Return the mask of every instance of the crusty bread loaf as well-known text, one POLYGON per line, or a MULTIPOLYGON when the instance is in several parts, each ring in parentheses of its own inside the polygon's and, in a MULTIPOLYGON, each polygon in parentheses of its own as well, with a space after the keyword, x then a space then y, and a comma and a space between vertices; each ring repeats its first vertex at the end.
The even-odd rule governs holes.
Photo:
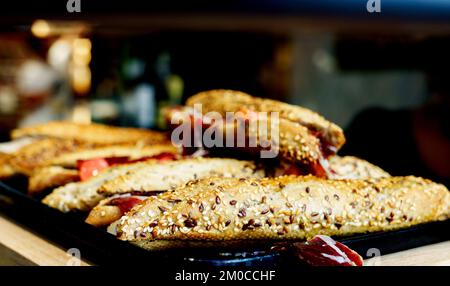
MULTIPOLYGON (((245 139, 249 142, 254 142, 258 145, 252 150, 248 142, 243 149, 255 153, 264 150, 268 151, 272 150, 277 157, 295 163, 305 164, 307 165, 319 161, 322 157, 319 139, 311 134, 306 127, 282 118, 279 119, 277 126, 278 130, 273 132, 270 118, 253 118, 249 117, 245 126, 245 139), (261 128, 258 126, 267 126, 267 128, 261 128), (275 134, 275 138, 271 137, 275 134)), ((225 138, 231 134, 239 133, 238 128, 242 126, 237 120, 220 125, 214 125, 225 138)), ((234 148, 240 149, 236 143, 234 148)), ((238 114, 237 118, 241 118, 238 114)), ((268 154, 270 158, 272 156, 268 154)))
MULTIPOLYGON (((271 117, 253 116, 244 112, 234 114, 234 120, 222 121, 215 120, 213 124, 210 125, 203 131, 212 134, 219 134, 209 146, 204 142, 203 147, 217 151, 225 151, 229 154, 236 150, 253 155, 259 158, 277 158, 283 162, 295 164, 304 167, 308 172, 317 176, 326 176, 326 171, 322 165, 324 158, 321 145, 319 138, 311 133, 306 127, 294 122, 281 118, 273 122, 271 117)), ((189 127, 193 110, 189 107, 184 107, 166 111, 166 115, 171 121, 174 126, 189 123, 182 127, 189 127)), ((213 118, 204 115, 203 120, 208 123, 213 118)), ((193 133, 190 138, 195 138, 193 133)), ((179 142, 185 144, 189 142, 179 142)), ((190 132, 194 132, 193 128, 190 132)))
POLYGON ((104 146, 80 150, 62 154, 46 162, 46 165, 52 165, 66 167, 76 167, 77 161, 80 160, 84 160, 96 158, 123 157, 127 157, 131 160, 154 156, 163 153, 167 153, 176 154, 181 153, 179 149, 171 144, 158 144, 154 145, 146 146, 132 145, 118 145, 104 146))
POLYGON ((0 179, 7 178, 15 174, 13 167, 9 164, 10 155, 9 154, 1 153, 0 154, 0 179))
POLYGON ((125 204, 128 204, 130 208, 135 204, 137 204, 142 201, 146 199, 147 197, 128 194, 119 194, 107 198, 100 201, 98 205, 93 208, 89 213, 88 217, 86 218, 85 222, 91 225, 98 227, 107 226, 120 219, 124 215, 125 210, 118 205, 121 203, 115 203, 116 200, 123 200, 132 199, 134 203, 125 202, 125 204))
POLYGON ((108 168, 97 175, 85 181, 73 183, 70 183, 56 189, 42 200, 43 203, 53 208, 55 208, 63 212, 76 211, 88 211, 100 202, 105 196, 97 193, 97 189, 103 184, 109 180, 126 173, 145 164, 157 163, 153 160, 151 161, 143 162, 132 164, 119 165, 108 168))
POLYGON ((205 113, 213 111, 218 112, 224 115, 227 112, 235 112, 240 111, 244 108, 252 111, 261 112, 279 112, 280 118, 294 122, 306 127, 312 131, 317 131, 327 143, 338 149, 345 143, 345 138, 342 129, 338 126, 330 122, 315 112, 303 107, 288 104, 279 101, 254 97, 242 92, 231 90, 222 90, 218 89, 198 93, 187 100, 186 105, 191 106, 195 104, 202 104, 202 112, 205 113))
POLYGON ((156 239, 201 240, 276 239, 306 239, 318 234, 343 236, 358 233, 392 230, 426 222, 447 218, 450 213, 450 194, 444 186, 424 179, 413 177, 396 177, 365 180, 325 180, 310 176, 302 177, 287 176, 283 177, 259 179, 228 179, 210 178, 191 183, 172 191, 149 198, 121 218, 117 230, 118 237, 123 240, 152 240, 156 239))
POLYGON ((166 134, 162 132, 141 129, 116 127, 98 124, 79 124, 67 121, 55 121, 46 123, 17 129, 13 130, 11 137, 14 139, 27 136, 44 136, 58 138, 71 139, 94 144, 105 145, 129 143, 134 144, 139 141, 149 144, 164 143, 168 141, 166 134))
POLYGON ((262 178, 264 174, 263 170, 258 169, 253 162, 232 159, 210 158, 195 158, 173 161, 167 161, 156 164, 149 164, 133 170, 108 181, 99 188, 97 192, 109 195, 120 193, 140 192, 144 193, 171 189, 192 180, 209 177, 235 177, 244 178, 249 177, 262 178))
POLYGON ((34 170, 39 167, 45 166, 48 161, 62 154, 91 147, 92 145, 69 139, 49 138, 45 138, 36 141, 19 149, 19 150, 11 154, 9 161, 8 161, 14 172, 30 176, 34 170))
POLYGON ((352 156, 346 156, 342 157, 337 155, 329 158, 329 163, 331 171, 330 174, 331 174, 330 179, 364 179, 375 178, 390 177, 389 173, 388 173, 379 167, 372 164, 362 159, 352 156))
POLYGON ((42 191, 61 186, 69 183, 79 181, 79 175, 78 170, 72 169, 68 169, 58 166, 49 166, 36 169, 31 175, 28 179, 28 194, 34 195, 42 192, 42 191))
MULTIPOLYGON (((98 175, 84 182, 71 183, 56 189, 42 201, 43 203, 65 212, 72 210, 88 211, 105 198, 105 189, 100 194, 98 191, 101 186, 119 177, 127 174, 131 174, 136 170, 142 169, 145 172, 139 174, 139 179, 134 181, 124 181, 123 188, 127 188, 127 192, 140 191, 165 191, 196 178, 203 178, 213 174, 217 176, 232 177, 239 177, 250 176, 261 177, 264 173, 257 172, 254 164, 250 162, 231 159, 208 158, 199 158, 174 161, 161 162, 156 160, 151 160, 139 163, 115 166, 107 169, 98 175), (128 188, 129 184, 135 184, 141 184, 137 186, 149 187, 147 189, 138 189, 128 188), (141 174, 148 174, 151 181, 147 178, 141 174), (154 172, 158 172, 156 177, 151 174, 154 172)), ((113 184, 108 186, 109 195, 125 190, 116 188, 113 184)))
POLYGON ((102 205, 99 204, 92 209, 89 214, 85 221, 87 223, 91 225, 96 227, 100 227, 107 226, 121 218, 123 214, 122 213, 119 207, 101 204, 102 205))

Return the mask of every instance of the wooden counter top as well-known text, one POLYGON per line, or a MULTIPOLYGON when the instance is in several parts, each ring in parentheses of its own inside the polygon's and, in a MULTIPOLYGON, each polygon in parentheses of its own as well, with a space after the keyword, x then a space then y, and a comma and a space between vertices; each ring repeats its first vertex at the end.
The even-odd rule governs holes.
MULTIPOLYGON (((92 264, 82 259, 77 262, 71 255, 67 254, 67 250, 61 248, 24 228, 6 217, 0 216, 0 265, 38 265, 53 266, 76 265, 88 266, 92 264)), ((370 259, 365 261, 365 264, 369 266, 375 265, 386 266, 399 266, 403 265, 412 266, 450 266, 450 241, 440 243, 421 247, 370 259)))

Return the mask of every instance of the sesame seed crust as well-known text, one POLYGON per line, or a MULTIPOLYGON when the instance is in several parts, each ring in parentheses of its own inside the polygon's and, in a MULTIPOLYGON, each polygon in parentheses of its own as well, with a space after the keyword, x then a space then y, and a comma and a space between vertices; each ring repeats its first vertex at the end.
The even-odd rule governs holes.
POLYGON ((131 170, 125 174, 118 176, 102 185, 98 190, 99 193, 104 194, 111 195, 119 193, 140 192, 150 192, 154 191, 167 190, 185 183, 191 180, 209 177, 251 177, 260 178, 264 176, 264 172, 258 169, 253 162, 241 160, 214 158, 195 158, 193 159, 185 159, 173 161, 160 162, 157 164, 145 165, 139 168, 131 170))
POLYGON ((319 132, 325 140, 338 149, 345 143, 345 138, 342 129, 335 124, 327 120, 315 112, 303 107, 293 105, 274 100, 254 97, 242 92, 231 90, 222 90, 218 89, 198 93, 187 100, 186 105, 191 107, 195 104, 201 103, 203 112, 214 111, 225 114, 225 112, 236 112, 242 110, 243 105, 249 110, 259 112, 278 112, 281 119, 303 126, 310 130, 319 132))
POLYGON ((8 164, 11 166, 15 173, 23 174, 29 176, 31 175, 36 168, 45 166, 48 161, 55 157, 68 152, 71 152, 85 148, 89 148, 93 145, 71 139, 49 138, 44 138, 36 141, 21 148, 17 151, 11 154, 8 164))
POLYGON ((55 189, 47 196, 42 201, 42 203, 59 210, 63 212, 67 212, 76 210, 81 211, 89 211, 101 201, 106 198, 106 196, 97 192, 100 187, 108 181, 133 170, 149 165, 158 164, 158 160, 151 160, 132 164, 119 165, 108 168, 99 174, 85 181, 70 183, 55 189))
POLYGON ((194 177, 201 178, 212 176, 223 177, 251 177, 260 178, 264 176, 264 172, 256 168, 255 164, 251 162, 232 159, 206 158, 196 158, 194 159, 186 159, 162 162, 156 160, 152 160, 131 164, 114 166, 107 169, 98 175, 86 181, 73 183, 57 188, 42 201, 46 205, 58 209, 63 212, 68 212, 74 210, 85 211, 89 211, 107 196, 122 193, 127 193, 136 191, 142 193, 168 190, 183 184, 193 179, 194 177))
POLYGON ((410 176, 364 180, 325 180, 310 176, 303 177, 285 176, 276 178, 252 179, 241 180, 233 178, 209 178, 189 183, 172 191, 149 198, 122 217, 118 224, 118 237, 123 240, 135 241, 158 240, 203 240, 207 241, 249 239, 307 239, 317 234, 334 235, 345 235, 402 228, 421 223, 447 218, 450 214, 450 195, 444 186, 424 179, 410 176), (224 203, 212 210, 209 206, 214 203, 218 195, 224 203), (158 211, 159 205, 168 209, 163 213, 158 211), (203 212, 198 211, 200 203, 205 206, 203 212), (180 200, 176 205, 168 202, 174 199, 180 200), (307 187, 310 193, 304 192, 307 187), (229 204, 232 200, 237 203, 229 204))
POLYGON ((11 135, 12 139, 15 139, 28 136, 42 136, 46 137, 68 139, 91 144, 100 145, 122 144, 129 143, 134 144, 139 141, 148 144, 155 144, 165 142, 167 142, 167 135, 162 132, 148 130, 144 129, 117 127, 100 124, 83 124, 67 121, 54 121, 50 122, 19 128, 12 131, 11 135))

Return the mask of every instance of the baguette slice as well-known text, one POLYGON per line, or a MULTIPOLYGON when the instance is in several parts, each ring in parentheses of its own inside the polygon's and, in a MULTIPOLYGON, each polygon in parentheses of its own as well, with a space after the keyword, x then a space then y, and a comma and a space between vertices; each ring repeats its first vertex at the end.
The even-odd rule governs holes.
POLYGON ((120 192, 124 192, 124 189, 115 189, 114 185, 107 189, 111 192, 105 194, 104 188, 99 192, 100 187, 117 178, 132 173, 137 170, 143 170, 142 174, 149 174, 146 176, 135 178, 136 182, 123 182, 131 184, 135 183, 139 186, 145 186, 145 189, 126 189, 126 192, 152 192, 165 191, 185 183, 190 180, 203 178, 212 174, 225 177, 240 177, 249 176, 262 177, 263 173, 256 170, 256 166, 250 162, 231 159, 197 158, 198 159, 188 159, 176 161, 168 161, 162 162, 154 160, 133 164, 116 166, 107 169, 98 175, 84 182, 72 183, 56 189, 48 196, 43 201, 43 203, 60 210, 66 212, 73 210, 88 211, 109 195, 120 192))
POLYGON ((87 149, 88 150, 78 150, 71 152, 62 154, 48 161, 45 165, 52 165, 73 168, 77 166, 77 160, 85 160, 97 158, 122 157, 128 157, 128 159, 133 160, 154 156, 163 153, 167 153, 176 154, 181 153, 179 149, 171 144, 157 144, 149 146, 127 145, 119 145, 105 146, 87 149))
MULTIPOLYGON (((318 137, 314 135, 304 126, 283 118, 275 119, 275 122, 271 117, 255 116, 253 112, 248 112, 244 110, 234 114, 234 120, 218 120, 206 115, 202 117, 203 138, 210 138, 205 134, 219 134, 211 143, 203 142, 203 147, 227 154, 235 150, 261 158, 266 158, 271 159, 276 158, 283 162, 295 164, 304 167, 308 174, 312 174, 321 177, 327 177, 330 170, 326 170, 325 157, 322 151, 321 143, 318 137)), ((195 111, 189 107, 166 110, 166 115, 172 124, 172 126, 178 126, 185 132, 189 132, 189 128, 194 127, 191 123, 195 111)), ((185 142, 184 136, 183 139, 176 143, 180 145, 192 144, 193 142, 185 142)), ((195 138, 195 128, 190 130, 192 136, 185 136, 188 138, 195 138)), ((178 130, 173 133, 177 134, 178 130)))
POLYGON ((258 112, 279 112, 280 119, 285 119, 303 126, 314 132, 318 132, 320 137, 324 139, 326 143, 336 148, 336 152, 345 142, 344 134, 341 128, 335 124, 327 120, 315 112, 303 107, 292 105, 275 100, 258 98, 242 92, 230 90, 218 90, 201 92, 191 97, 187 100, 186 105, 191 107, 195 104, 202 104, 202 111, 205 113, 213 111, 221 113, 223 116, 227 112, 237 112, 244 108, 258 112))
POLYGON ((362 159, 356 157, 350 156, 346 156, 342 157, 338 156, 333 156, 329 159, 330 169, 332 170, 331 175, 331 179, 362 179, 377 178, 390 177, 390 174, 385 171, 379 167, 372 164, 362 159))
POLYGON ((450 194, 444 186, 421 178, 411 177, 402 177, 382 178, 374 180, 325 180, 310 176, 302 177, 285 176, 276 178, 252 179, 207 178, 198 182, 190 183, 173 191, 149 198, 122 217, 118 224, 117 234, 120 239, 132 241, 153 240, 185 240, 224 241, 246 239, 308 239, 318 234, 343 236, 358 233, 393 230, 431 221, 448 218, 450 211, 450 194))
POLYGON ((49 138, 45 138, 36 141, 19 149, 19 150, 11 154, 10 158, 8 162, 11 167, 14 171, 14 173, 18 173, 30 176, 36 168, 42 167, 46 165, 48 161, 62 154, 92 147, 92 145, 69 139, 49 138))
POLYGON ((9 164, 10 154, 0 153, 0 179, 8 178, 9 177, 13 176, 15 172, 11 165, 9 164))
POLYGON ((92 177, 86 181, 70 183, 56 189, 42 200, 43 203, 51 207, 59 210, 63 212, 76 211, 88 211, 100 202, 100 201, 106 197, 97 193, 97 189, 103 184, 109 180, 126 173, 132 170, 140 167, 146 164, 153 164, 158 162, 154 160, 144 162, 114 166, 106 169, 96 176, 92 177))
POLYGON ((79 180, 79 175, 78 170, 71 169, 67 169, 59 166, 51 166, 38 169, 32 173, 28 180, 28 194, 35 195, 49 189, 68 184, 68 183, 75 182, 79 180))
POLYGON ((172 189, 185 183, 191 180, 199 179, 212 176, 217 177, 240 177, 244 178, 248 177, 263 178, 264 172, 256 168, 255 164, 249 161, 243 161, 232 159, 210 158, 195 158, 175 161, 167 161, 156 164, 149 164, 133 170, 123 175, 118 176, 102 185, 98 190, 99 193, 109 195, 121 193, 145 193, 172 189))
POLYGON ((85 222, 96 227, 100 227, 107 226, 118 220, 135 205, 140 203, 148 197, 143 196, 139 196, 128 194, 120 194, 104 199, 96 206, 91 210, 85 222))
POLYGON ((56 138, 72 139, 93 144, 103 145, 120 144, 128 143, 133 144, 139 141, 148 144, 164 143, 168 141, 166 134, 162 132, 141 129, 131 128, 116 127, 99 124, 82 124, 66 121, 55 121, 46 123, 12 130, 11 138, 15 139, 27 136, 44 136, 56 138))
POLYGON ((179 151, 175 146, 166 144, 164 145, 142 146, 144 147, 126 145, 99 147, 88 149, 78 150, 60 155, 55 158, 50 160, 44 164, 46 167, 39 168, 30 175, 28 190, 30 194, 36 194, 50 188, 54 188, 65 185, 68 183, 79 181, 79 171, 72 169, 66 169, 76 167, 78 160, 84 160, 96 158, 121 157, 127 157, 131 160, 139 159, 165 153, 177 154, 179 151))

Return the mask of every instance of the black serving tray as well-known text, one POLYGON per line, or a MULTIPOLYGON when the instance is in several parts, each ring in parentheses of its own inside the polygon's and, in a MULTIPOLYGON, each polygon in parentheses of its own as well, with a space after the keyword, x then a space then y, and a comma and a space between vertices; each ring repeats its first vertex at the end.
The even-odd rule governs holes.
MULTIPOLYGON (((131 244, 119 240, 104 230, 95 228, 85 223, 83 214, 71 213, 61 213, 42 204, 39 199, 28 196, 25 191, 27 186, 22 178, 14 178, 7 181, 0 181, 0 212, 10 217, 19 223, 66 249, 75 248, 79 250, 82 258, 94 264, 103 265, 123 265, 138 264, 157 268, 173 266, 234 266, 283 267, 288 265, 292 267, 293 258, 288 251, 274 251, 270 249, 280 242, 268 241, 260 242, 244 241, 237 247, 229 248, 222 245, 194 248, 187 248, 159 251, 147 251, 131 244)), ((383 255, 425 245, 450 240, 450 232, 446 231, 450 225, 450 220, 442 222, 435 222, 395 231, 365 234, 336 239, 356 251, 365 258, 371 257, 375 252, 383 255)))

